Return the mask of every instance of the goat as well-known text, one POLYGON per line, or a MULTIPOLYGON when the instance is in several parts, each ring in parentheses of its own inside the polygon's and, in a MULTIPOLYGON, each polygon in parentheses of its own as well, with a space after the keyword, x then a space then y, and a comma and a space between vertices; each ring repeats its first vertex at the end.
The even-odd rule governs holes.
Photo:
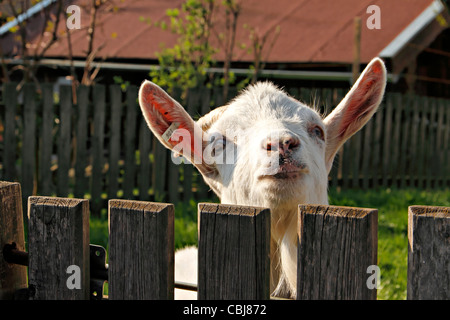
POLYGON ((201 173, 205 181, 219 197, 222 203, 265 207, 271 209, 271 290, 274 295, 284 297, 296 297, 297 241, 297 212, 299 204, 328 204, 327 183, 335 155, 345 141, 363 127, 376 111, 383 97, 386 83, 386 70, 383 61, 375 57, 368 65, 342 101, 324 120, 317 111, 291 97, 270 82, 259 82, 248 87, 227 105, 216 108, 195 122, 182 107, 157 85, 149 81, 144 81, 139 90, 139 103, 148 126, 163 145, 188 159, 201 173))

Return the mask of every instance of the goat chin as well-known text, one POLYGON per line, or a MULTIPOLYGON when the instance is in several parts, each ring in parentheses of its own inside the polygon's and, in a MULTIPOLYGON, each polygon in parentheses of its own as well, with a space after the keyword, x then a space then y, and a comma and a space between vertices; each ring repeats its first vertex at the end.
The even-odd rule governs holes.
MULTIPOLYGON (((278 283, 272 294, 275 296, 289 298, 295 298, 296 294, 296 288, 297 266, 296 267, 297 246, 290 236, 286 235, 279 246, 279 253, 281 257, 280 261, 283 268, 279 268, 280 276, 278 283)), ((175 281, 188 283, 197 285, 198 251, 196 247, 188 247, 177 251, 175 255, 175 281)), ((177 300, 197 300, 197 293, 198 292, 180 289, 175 289, 174 294, 174 298, 177 300)))
MULTIPOLYGON (((191 246, 178 250, 175 255, 175 282, 184 282, 193 284, 197 284, 197 263, 198 252, 197 248, 193 246, 191 246)), ((197 292, 193 291, 179 289, 175 289, 174 294, 174 298, 177 300, 197 300, 197 292)))

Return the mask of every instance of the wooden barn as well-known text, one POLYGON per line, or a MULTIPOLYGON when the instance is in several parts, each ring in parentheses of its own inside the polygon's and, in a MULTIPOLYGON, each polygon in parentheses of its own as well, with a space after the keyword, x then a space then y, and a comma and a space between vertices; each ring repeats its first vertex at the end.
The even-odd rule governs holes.
MULTIPOLYGON (((438 97, 450 97, 450 49, 449 12, 444 1, 438 0, 411 0, 407 1, 371 0, 324 1, 310 0, 295 1, 248 0, 237 2, 240 7, 236 22, 236 36, 231 65, 232 71, 238 75, 248 75, 248 68, 255 63, 255 54, 250 50, 252 37, 268 38, 261 57, 265 62, 259 78, 266 78, 288 87, 348 87, 352 77, 352 66, 359 63, 361 68, 372 58, 379 55, 386 61, 389 72, 389 91, 407 92, 438 97), (359 41, 355 40, 355 20, 360 17, 359 41)), ((93 66, 101 65, 95 81, 112 84, 114 75, 138 85, 157 64, 157 53, 163 45, 170 48, 176 42, 177 36, 160 27, 162 22, 171 23, 165 11, 175 8, 181 10, 183 0, 143 0, 127 1, 111 0, 99 8, 96 18, 95 38, 90 49, 87 35, 90 27, 91 17, 87 0, 63 1, 63 6, 76 5, 80 7, 80 30, 71 30, 69 42, 65 23, 60 22, 56 40, 40 59, 39 77, 48 80, 66 76, 72 64, 79 74, 85 66, 86 52, 95 51, 93 66)), ((23 56, 17 34, 10 32, 15 20, 7 22, 3 17, 4 23, 0 30, 2 61, 10 69, 22 62, 23 56)), ((46 11, 55 12, 59 2, 53 0, 41 1, 40 6, 48 6, 43 10, 35 10, 27 17, 27 33, 31 48, 42 40, 40 36, 46 11)), ((220 50, 215 57, 217 65, 209 71, 221 73, 225 54, 220 36, 227 30, 223 7, 218 6, 214 19, 214 29, 211 33, 211 43, 220 50)), ((8 6, 4 2, 0 11, 8 13, 8 6)), ((66 19, 67 15, 63 9, 62 19, 66 19)))

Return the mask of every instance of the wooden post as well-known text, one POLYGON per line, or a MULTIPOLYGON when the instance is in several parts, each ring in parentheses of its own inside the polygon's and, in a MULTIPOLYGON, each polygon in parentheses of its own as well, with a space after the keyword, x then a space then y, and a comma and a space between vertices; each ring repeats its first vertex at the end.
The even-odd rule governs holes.
POLYGON ((407 299, 446 300, 450 300, 450 208, 444 207, 410 206, 408 212, 408 237, 409 241, 408 254, 407 299))
POLYGON ((28 238, 29 242, 29 278, 30 298, 37 300, 68 300, 89 299, 90 290, 89 285, 89 252, 89 215, 88 200, 62 198, 30 197, 28 202, 29 228, 28 238))
POLYGON ((368 267, 377 265, 377 223, 378 211, 374 209, 366 209, 345 207, 327 206, 299 205, 299 212, 298 235, 299 239, 298 251, 297 299, 332 299, 345 300, 376 299, 376 288, 370 289, 367 283, 373 272, 368 272, 368 267))
POLYGON ((22 204, 22 198, 20 184, 0 181, 0 300, 7 299, 13 299, 16 290, 27 287, 27 274, 26 267, 7 263, 4 258, 4 249, 6 245, 15 243, 16 249, 23 251, 25 250, 24 230, 22 204))
POLYGON ((121 200, 109 200, 109 274, 108 278, 109 284, 109 299, 116 300, 173 299, 174 295, 174 205, 139 201, 121 200))
POLYGON ((198 299, 270 299, 270 263, 269 259, 270 249, 270 210, 262 208, 215 204, 199 204, 199 246, 198 259, 199 263, 198 276, 198 299))

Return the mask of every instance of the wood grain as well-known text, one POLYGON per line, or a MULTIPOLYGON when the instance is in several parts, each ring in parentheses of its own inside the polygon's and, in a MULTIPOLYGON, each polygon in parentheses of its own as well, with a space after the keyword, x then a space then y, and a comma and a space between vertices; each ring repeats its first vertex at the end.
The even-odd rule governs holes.
POLYGON ((110 230, 109 243, 109 299, 115 300, 173 299, 174 295, 174 206, 169 204, 124 200, 109 200, 109 226, 110 230))
POLYGON ((16 290, 27 287, 27 272, 26 267, 7 263, 3 258, 3 249, 5 245, 11 244, 15 243, 17 250, 25 251, 24 228, 23 222, 22 199, 20 184, 0 181, 0 269, 0 300, 7 299, 13 299, 16 290))
POLYGON ((198 299, 269 299, 270 293, 270 263, 269 259, 270 249, 270 210, 262 208, 215 204, 199 204, 199 254, 198 299))
POLYGON ((88 200, 61 198, 39 197, 30 197, 28 205, 29 225, 28 239, 29 243, 29 277, 30 299, 35 300, 72 300, 89 299, 90 290, 89 285, 89 211, 88 200), (74 273, 68 273, 68 268, 73 265, 78 266, 80 270, 80 289, 70 289, 67 284, 68 278, 74 273))
POLYGON ((430 299, 435 300, 439 299, 446 300, 450 299, 450 208, 446 207, 410 206, 408 212, 408 266, 407 299, 417 300, 430 299))
POLYGON ((298 242, 298 258, 297 299, 337 299, 341 300, 366 299, 376 299, 376 289, 369 289, 366 283, 370 274, 366 273, 369 266, 377 264, 377 210, 345 207, 327 206, 299 205, 298 242))

